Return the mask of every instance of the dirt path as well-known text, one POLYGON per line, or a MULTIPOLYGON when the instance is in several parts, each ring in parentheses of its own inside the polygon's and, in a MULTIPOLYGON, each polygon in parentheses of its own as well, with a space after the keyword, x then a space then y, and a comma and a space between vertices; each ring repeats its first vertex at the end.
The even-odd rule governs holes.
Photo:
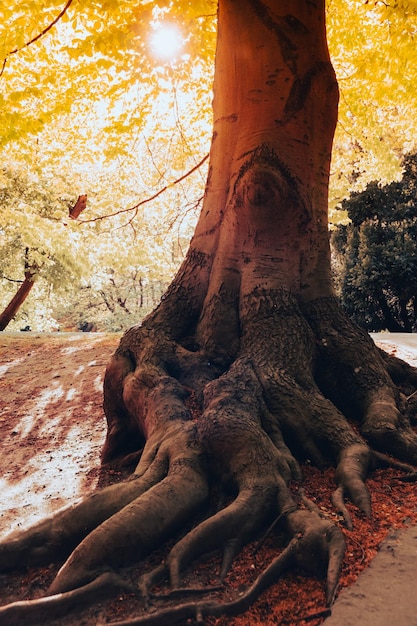
POLYGON ((105 365, 118 343, 120 335, 93 333, 60 333, 48 334, 22 333, 0 333, 0 494, 0 537, 19 527, 27 527, 39 519, 93 490, 98 480, 100 451, 105 435, 106 426, 102 406, 102 387, 105 365))
POLYGON ((323 626, 393 626, 417 626, 417 597, 415 591, 415 580, 417 553, 417 526, 412 526, 405 529, 392 531, 382 544, 375 558, 354 584, 341 593, 332 609, 332 615, 324 622, 323 626))
MULTIPOLYGON (((93 490, 97 483, 99 471, 99 454, 105 435, 105 420, 102 409, 102 385, 105 367, 120 338, 120 334, 90 333, 55 333, 45 334, 0 332, 0 492, 4 497, 0 498, 0 537, 19 527, 27 527, 39 519, 93 490)), ((417 365, 417 351, 408 345, 410 336, 392 335, 385 334, 374 336, 381 347, 417 365)), ((417 348, 417 334, 410 338, 415 340, 417 348)))

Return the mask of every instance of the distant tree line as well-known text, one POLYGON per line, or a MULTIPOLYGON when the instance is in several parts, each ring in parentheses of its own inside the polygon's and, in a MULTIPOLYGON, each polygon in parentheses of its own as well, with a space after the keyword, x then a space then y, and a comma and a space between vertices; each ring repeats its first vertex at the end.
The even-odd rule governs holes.
POLYGON ((110 228, 104 223, 77 223, 77 219, 86 207, 86 195, 80 194, 77 201, 73 183, 64 177, 51 181, 18 168, 3 166, 0 170, 0 331, 33 330, 37 332, 60 330, 93 330, 119 332, 139 322, 158 304, 183 256, 188 240, 184 233, 174 226, 176 216, 170 214, 163 203, 155 205, 155 219, 138 217, 133 228, 126 227, 122 221, 113 220, 110 228))
POLYGON ((404 157, 402 180, 385 185, 375 182, 369 183, 363 191, 354 193, 342 203, 340 208, 346 211, 351 223, 339 226, 332 232, 331 238, 337 289, 344 308, 354 320, 369 331, 417 332, 417 153, 404 157))
POLYGON ((134 323, 138 323, 158 304, 168 285, 167 280, 152 278, 152 271, 145 268, 137 269, 132 269, 123 273, 112 268, 102 268, 102 280, 100 286, 95 285, 90 282, 80 285, 78 290, 72 294, 71 302, 63 300, 60 306, 55 307, 53 315, 60 330, 67 331, 101 331, 118 332, 124 330, 134 323))

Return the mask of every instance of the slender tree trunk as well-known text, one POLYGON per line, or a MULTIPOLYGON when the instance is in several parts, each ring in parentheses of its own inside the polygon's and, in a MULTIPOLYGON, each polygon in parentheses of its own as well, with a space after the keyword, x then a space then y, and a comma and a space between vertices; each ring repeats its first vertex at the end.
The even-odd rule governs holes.
POLYGON ((398 298, 399 311, 399 315, 402 325, 404 332, 411 332, 412 328, 408 311, 407 307, 408 301, 406 298, 398 298))
POLYGON ((35 282, 36 273, 26 269, 24 281, 21 284, 17 292, 4 310, 0 315, 0 331, 3 331, 14 317, 28 296, 35 282))
POLYGON ((144 304, 144 289, 142 277, 139 277, 138 281, 139 287, 139 308, 143 308, 144 304))
POLYGON ((417 325, 416 327, 417 321, 417 298, 415 295, 412 299, 413 322, 412 327, 412 332, 416 332, 416 331, 417 325))

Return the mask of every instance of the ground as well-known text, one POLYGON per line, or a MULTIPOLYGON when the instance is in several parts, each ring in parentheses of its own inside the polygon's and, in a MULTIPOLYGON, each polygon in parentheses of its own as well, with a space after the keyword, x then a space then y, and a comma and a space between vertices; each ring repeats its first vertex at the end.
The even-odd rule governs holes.
MULTIPOLYGON (((99 457, 106 431, 106 425, 102 407, 102 383, 106 363, 118 343, 119 335, 96 333, 57 333, 45 335, 30 333, 5 333, 0 333, 0 434, 2 445, 0 460, 0 539, 16 528, 24 528, 99 487, 123 478, 123 473, 112 468, 100 468, 99 457)), ((398 472, 387 470, 376 472, 368 481, 374 505, 374 515, 372 521, 366 520, 351 507, 356 528, 351 532, 345 530, 348 546, 340 587, 350 585, 376 554, 378 546, 390 529, 417 523, 417 499, 414 486, 397 480, 398 472)), ((243 617, 205 620, 209 626, 268 624, 321 624, 326 616, 323 583, 292 573, 261 596, 253 608, 243 617)), ((220 594, 221 599, 232 598, 253 580, 257 572, 280 550, 279 537, 272 533, 262 545, 252 544, 246 547, 232 569, 220 594)), ((56 571, 56 565, 27 572, 22 575, 0 576, 0 604, 24 598, 38 597, 44 592, 56 571)), ((84 614, 82 618, 68 618, 59 624, 101 624, 143 612, 143 607, 135 597, 122 595, 115 600, 98 606, 84 614)), ((330 493, 333 488, 333 471, 330 467, 324 474, 307 465, 304 470, 306 494, 315 501, 325 515, 338 520, 330 504, 330 493)), ((393 335, 379 335, 376 340, 380 346, 415 365, 417 358, 417 336, 410 336, 411 346, 399 348, 393 335)), ((216 556, 202 563, 186 582, 194 587, 216 584, 216 556)), ((148 558, 148 564, 157 562, 160 554, 148 558)), ((387 581, 393 574, 391 570, 386 570, 387 581)))

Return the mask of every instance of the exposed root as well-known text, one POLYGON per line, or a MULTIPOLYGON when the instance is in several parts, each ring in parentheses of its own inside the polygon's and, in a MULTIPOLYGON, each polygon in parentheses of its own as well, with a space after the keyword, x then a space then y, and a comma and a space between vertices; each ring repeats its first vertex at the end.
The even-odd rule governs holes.
POLYGON ((0 543, 0 571, 14 570, 18 566, 25 567, 29 565, 42 565, 61 558, 66 558, 70 553, 90 532, 160 481, 166 473, 166 468, 159 463, 153 463, 142 476, 121 484, 109 486, 93 494, 77 504, 58 512, 53 516, 24 531, 17 531, 0 543))
POLYGON ((413 395, 417 386, 417 369, 398 357, 392 355, 380 348, 378 348, 378 352, 384 363, 388 373, 395 385, 401 387, 410 389, 410 395, 413 395))
POLYGON ((208 497, 208 489, 206 480, 200 470, 199 464, 189 456, 172 460, 166 477, 143 494, 109 518, 93 531, 80 543, 60 570, 50 589, 50 593, 57 593, 69 590, 90 581, 103 572, 131 564, 144 558, 163 541, 181 528, 204 504, 208 497))
POLYGON ((328 560, 326 590, 326 600, 329 607, 333 603, 337 588, 337 584, 345 548, 344 537, 340 530, 331 523, 321 520, 318 526, 311 523, 311 518, 303 512, 294 512, 294 517, 290 523, 293 530, 303 528, 304 532, 298 532, 279 556, 274 559, 271 563, 256 579, 248 589, 231 602, 222 603, 214 601, 190 602, 174 607, 154 611, 147 616, 118 622, 113 622, 111 626, 131 626, 135 625, 150 626, 160 626, 170 623, 179 623, 189 619, 194 619, 199 623, 203 623, 203 619, 208 616, 218 617, 223 615, 234 616, 246 611, 259 595, 278 580, 285 572, 294 567, 310 573, 321 574, 321 567, 323 563, 323 554, 328 554, 328 560))
POLYGON ((316 338, 322 367, 319 376, 320 385, 332 399, 347 415, 359 419, 362 434, 372 447, 379 451, 391 454, 400 460, 413 464, 417 464, 417 434, 411 429, 409 417, 402 410, 402 399, 389 372, 392 371, 396 380, 413 381, 416 375, 414 368, 402 366, 400 360, 382 358, 380 352, 367 334, 354 325, 343 313, 335 299, 331 298, 324 298, 304 306, 304 311, 316 338), (389 370, 384 364, 389 363, 389 370))
POLYGON ((260 549, 269 535, 276 526, 278 524, 283 521, 286 516, 290 513, 296 511, 298 507, 294 505, 280 512, 280 514, 276 517, 272 523, 258 542, 256 548, 255 553, 260 550, 260 549))
POLYGON ((169 623, 178 623, 183 620, 196 619, 198 624, 206 616, 236 615, 243 612, 256 600, 259 595, 282 575, 290 566, 293 562, 296 548, 300 541, 300 538, 294 538, 284 551, 259 575, 251 586, 236 599, 230 602, 222 603, 211 601, 185 603, 176 607, 155 611, 147 616, 120 622, 114 622, 112 626, 117 626, 138 624, 159 626, 169 623))
POLYGON ((105 573, 86 585, 65 593, 45 597, 35 600, 15 602, 0 608, 0 623, 10 626, 22 626, 44 624, 50 621, 62 618, 73 612, 77 614, 95 602, 99 602, 121 591, 135 591, 130 583, 114 573, 105 573))
POLYGON ((224 580, 235 558, 244 544, 254 535, 262 520, 261 512, 263 507, 270 506, 271 495, 265 492, 261 501, 258 493, 247 491, 242 491, 233 503, 202 523, 185 536, 171 551, 168 559, 171 584, 173 588, 177 588, 181 582, 181 571, 194 560, 200 556, 219 548, 223 549, 223 557, 219 580, 224 580))
MULTIPOLYGON (((0 568, 7 571, 19 560, 23 565, 44 563, 53 558, 68 558, 50 587, 50 598, 10 605, 2 610, 9 623, 42 620, 49 606, 59 615, 65 604, 75 598, 91 599, 103 588, 130 588, 114 572, 142 559, 173 534, 183 532, 164 563, 139 579, 138 592, 149 610, 152 602, 216 592, 220 587, 181 589, 183 571, 204 554, 219 549, 223 555, 219 578, 222 583, 243 545, 261 533, 278 525, 289 541, 287 548, 262 572, 246 592, 225 605, 214 600, 196 600, 118 624, 162 624, 180 622, 190 618, 202 621, 206 615, 234 615, 247 609, 256 597, 290 568, 326 577, 326 602, 330 607, 335 598, 345 547, 342 531, 328 519, 323 519, 318 508, 299 491, 304 508, 298 508, 287 486, 291 480, 302 481, 299 462, 307 459, 319 466, 334 464, 336 485, 331 501, 350 530, 353 521, 344 500, 348 497, 365 516, 371 516, 371 498, 366 485, 367 475, 377 467, 394 467, 405 473, 402 480, 416 480, 417 438, 403 409, 405 402, 392 381, 376 348, 337 313, 332 299, 301 306, 288 292, 258 290, 240 301, 242 330, 239 353, 232 359, 230 351, 219 349, 220 357, 216 364, 190 337, 175 341, 165 333, 139 327, 127 333, 106 374, 106 403, 108 430, 103 459, 139 459, 130 480, 97 492, 80 503, 0 544, 0 568), (209 500, 211 484, 217 487, 219 499, 227 498, 227 504, 187 531, 197 513, 200 518, 209 500), (167 577, 173 590, 164 596, 152 595, 151 587, 167 577), (189 409, 190 396, 198 408, 198 414, 189 409), (145 442, 141 455, 137 450, 145 442)), ((222 333, 204 343, 213 351, 222 333)), ((415 373, 401 366, 409 383, 415 373)))

